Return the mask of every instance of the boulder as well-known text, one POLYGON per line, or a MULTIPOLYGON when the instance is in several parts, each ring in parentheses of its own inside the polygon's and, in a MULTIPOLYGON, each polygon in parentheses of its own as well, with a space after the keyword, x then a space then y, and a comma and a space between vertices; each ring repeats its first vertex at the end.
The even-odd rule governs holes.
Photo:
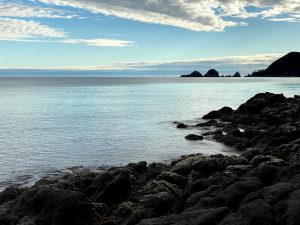
POLYGON ((1 205, 9 201, 14 200, 18 197, 20 196, 20 195, 24 190, 16 186, 10 186, 5 189, 5 190, 0 193, 0 205, 1 205))
POLYGON ((189 126, 182 123, 179 123, 177 126, 178 129, 184 129, 188 127, 189 126))
POLYGON ((127 166, 131 168, 132 168, 138 173, 142 173, 146 172, 147 168, 147 163, 146 161, 142 161, 137 163, 132 163, 127 166))
POLYGON ((190 134, 186 136, 185 135, 185 139, 193 141, 203 140, 203 136, 202 135, 190 134))
POLYGON ((130 177, 128 173, 126 172, 121 172, 120 174, 115 177, 112 181, 108 182, 106 186, 104 188, 101 194, 101 197, 105 203, 109 204, 109 205, 118 203, 125 199, 129 194, 131 190, 131 186, 130 177))
POLYGON ((180 175, 176 173, 169 172, 165 172, 161 174, 158 178, 159 179, 164 180, 172 184, 176 184, 177 185, 181 188, 183 189, 185 186, 187 182, 187 179, 183 176, 180 175))
POLYGON ((64 190, 48 187, 42 187, 38 188, 33 188, 23 192, 12 209, 8 217, 10 224, 34 224, 47 225, 51 224, 60 225, 94 225, 98 224, 97 217, 94 212, 93 206, 89 200, 82 194, 74 191, 64 190))
POLYGON ((214 172, 221 169, 221 166, 217 159, 211 158, 207 158, 200 154, 198 155, 191 156, 179 161, 172 167, 171 171, 179 174, 185 176, 187 175, 193 170, 200 172, 204 175, 208 176, 212 174, 214 172))
POLYGON ((167 216, 157 217, 159 218, 146 219, 139 222, 138 225, 173 225, 171 224, 178 225, 176 224, 185 225, 214 225, 219 223, 226 215, 230 213, 229 209, 225 207, 219 207, 221 208, 201 209, 197 209, 193 208, 188 210, 186 210, 179 214, 174 214, 167 216))

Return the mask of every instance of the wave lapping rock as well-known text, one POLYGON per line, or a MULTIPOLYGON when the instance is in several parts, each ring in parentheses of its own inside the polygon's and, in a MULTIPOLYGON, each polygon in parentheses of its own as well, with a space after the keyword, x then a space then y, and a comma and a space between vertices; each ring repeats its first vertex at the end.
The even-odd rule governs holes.
POLYGON ((184 156, 168 164, 153 163, 149 165, 144 161, 110 169, 101 172, 85 171, 67 174, 62 179, 44 178, 39 181, 31 188, 9 187, 0 194, 0 225, 117 225, 121 224, 128 225, 243 225, 295 225, 300 223, 300 166, 298 148, 300 143, 299 136, 299 97, 290 98, 269 93, 256 95, 236 110, 226 108, 207 115, 207 119, 218 119, 209 121, 208 126, 216 126, 218 130, 212 134, 217 140, 238 147, 245 151, 240 155, 226 156, 220 154, 209 156, 198 154, 184 156))
POLYGON ((213 133, 214 139, 242 151, 248 150, 250 151, 243 154, 252 154, 255 152, 264 155, 272 155, 291 162, 296 162, 300 161, 300 96, 295 96, 292 98, 288 98, 281 94, 261 93, 256 95, 243 104, 236 110, 225 109, 225 107, 219 110, 211 112, 203 117, 205 119, 219 119, 222 123, 219 124, 219 129, 213 133))
POLYGON ((196 154, 183 157, 167 165, 161 164, 153 164, 147 165, 143 162, 122 167, 110 169, 102 173, 98 173, 89 171, 76 174, 70 174, 61 180, 43 179, 30 188, 10 187, 0 194, 1 205, 0 210, 0 224, 39 225, 53 224, 57 225, 82 224, 86 225, 107 224, 136 224, 143 225, 147 224, 158 225, 181 224, 185 225, 208 224, 237 224, 281 224, 285 225, 296 224, 300 217, 299 211, 300 185, 300 164, 292 164, 272 156, 257 155, 253 157, 213 155, 208 157, 200 154, 196 154))

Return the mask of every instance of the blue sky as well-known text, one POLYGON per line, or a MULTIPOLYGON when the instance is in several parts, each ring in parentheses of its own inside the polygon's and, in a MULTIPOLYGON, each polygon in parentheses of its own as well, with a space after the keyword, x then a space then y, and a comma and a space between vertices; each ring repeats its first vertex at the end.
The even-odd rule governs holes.
POLYGON ((0 0, 0 68, 74 69, 124 70, 180 70, 187 71, 196 68, 202 72, 211 66, 221 70, 225 73, 230 73, 238 69, 245 73, 264 67, 275 59, 288 52, 300 50, 300 0, 247 0, 243 1, 233 0, 112 0, 0 0))

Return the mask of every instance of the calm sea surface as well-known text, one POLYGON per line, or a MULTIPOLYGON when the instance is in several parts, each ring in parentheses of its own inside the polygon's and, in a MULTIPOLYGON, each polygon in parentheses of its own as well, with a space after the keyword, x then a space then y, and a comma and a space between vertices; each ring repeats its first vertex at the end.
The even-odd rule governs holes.
POLYGON ((229 106, 235 108, 258 92, 266 92, 283 93, 287 96, 300 95, 300 79, 292 78, 265 79, 243 78, 219 78, 215 79, 179 78, 172 77, 164 78, 101 78, 0 78, 0 189, 10 184, 20 184, 29 185, 42 176, 52 176, 76 166, 93 168, 116 165, 124 165, 128 163, 143 160, 150 162, 164 162, 186 154, 196 153, 213 154, 217 153, 232 154, 232 150, 211 140, 205 140, 201 142, 191 142, 184 139, 185 135, 196 131, 180 130, 171 122, 176 120, 191 123, 199 122, 202 116, 212 110, 225 106, 229 106))

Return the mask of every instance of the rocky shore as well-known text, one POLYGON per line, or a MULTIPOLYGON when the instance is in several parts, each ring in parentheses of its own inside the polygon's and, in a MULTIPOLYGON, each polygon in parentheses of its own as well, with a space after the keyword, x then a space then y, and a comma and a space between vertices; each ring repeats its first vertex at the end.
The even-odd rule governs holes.
POLYGON ((200 154, 183 156, 169 164, 154 163, 149 165, 145 162, 130 164, 124 167, 112 168, 101 173, 88 171, 67 174, 60 180, 45 178, 40 180, 32 188, 26 188, 11 186, 0 194, 0 225, 113 225, 117 224, 162 225, 214 225, 218 224, 227 225, 299 225, 300 216, 300 97, 287 98, 282 95, 265 93, 258 94, 243 104, 236 110, 227 107, 211 112, 203 117, 207 122, 193 125, 177 124, 178 129, 188 129, 193 133, 186 138, 192 141, 200 141, 206 138, 212 138, 236 149, 242 153, 238 156, 228 156, 220 155, 204 156, 200 154), (209 132, 199 134, 199 127, 212 128, 209 132))

